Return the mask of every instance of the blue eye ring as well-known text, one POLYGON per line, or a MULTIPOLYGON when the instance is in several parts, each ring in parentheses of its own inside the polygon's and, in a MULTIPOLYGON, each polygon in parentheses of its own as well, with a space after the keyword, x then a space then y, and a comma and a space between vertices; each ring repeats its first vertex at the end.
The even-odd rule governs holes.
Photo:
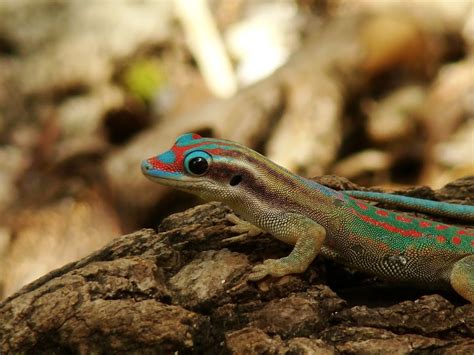
POLYGON ((186 156, 184 162, 184 167, 187 173, 193 176, 201 176, 207 173, 211 164, 212 160, 212 156, 204 151, 193 151, 186 156))

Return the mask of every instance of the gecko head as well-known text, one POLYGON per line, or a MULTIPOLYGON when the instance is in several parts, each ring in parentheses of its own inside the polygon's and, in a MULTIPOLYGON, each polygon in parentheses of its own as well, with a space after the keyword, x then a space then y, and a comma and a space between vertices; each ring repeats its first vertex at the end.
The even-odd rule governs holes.
POLYGON ((251 162, 253 156, 260 156, 259 154, 234 142, 223 140, 202 137, 196 134, 189 133, 178 137, 171 149, 159 155, 143 160, 141 167, 143 174, 148 178, 153 181, 195 194, 207 200, 218 200, 224 202, 235 199, 242 195, 238 193, 242 186, 252 182, 255 178, 251 162))

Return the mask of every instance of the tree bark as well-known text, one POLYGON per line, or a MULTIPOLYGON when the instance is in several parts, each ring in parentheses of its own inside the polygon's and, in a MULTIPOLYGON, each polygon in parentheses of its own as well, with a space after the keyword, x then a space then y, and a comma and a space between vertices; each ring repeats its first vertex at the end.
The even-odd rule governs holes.
MULTIPOLYGON (((262 352, 277 353, 296 352, 349 353, 386 352, 392 349, 398 353, 429 351, 467 353, 474 349, 474 307, 450 292, 440 294, 393 285, 388 286, 368 275, 352 271, 319 257, 305 273, 276 279, 266 279, 258 283, 247 282, 246 276, 254 263, 269 257, 279 257, 288 253, 289 248, 268 235, 257 237, 235 237, 225 216, 231 210, 219 203, 209 203, 169 216, 155 230, 145 229, 114 239, 109 245, 85 258, 69 264, 46 275, 25 287, 0 304, 0 353, 32 352, 61 353, 73 351, 82 353, 135 352, 258 353, 262 352)), ((428 188, 415 188, 405 192, 407 195, 473 204, 474 177, 457 181, 436 192, 428 188)), ((345 179, 327 176, 317 180, 335 189, 359 188, 345 179)))

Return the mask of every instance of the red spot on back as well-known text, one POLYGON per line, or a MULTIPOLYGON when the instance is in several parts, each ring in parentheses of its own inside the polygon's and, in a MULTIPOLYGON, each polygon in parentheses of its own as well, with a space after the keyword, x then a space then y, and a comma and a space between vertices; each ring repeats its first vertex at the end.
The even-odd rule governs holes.
POLYGON ((356 203, 359 207, 360 208, 363 210, 367 210, 368 208, 369 207, 365 204, 359 201, 356 201, 356 203))
POLYGON ((458 245, 461 243, 461 238, 456 236, 457 237, 453 237, 451 240, 453 244, 458 245))
POLYGON ((437 225, 436 228, 438 230, 445 230, 449 228, 449 226, 443 225, 437 225))
POLYGON ((409 218, 399 215, 397 215, 396 218, 398 221, 405 222, 407 223, 413 221, 411 220, 413 219, 409 218))
POLYGON ((375 213, 383 217, 387 217, 389 215, 388 211, 382 210, 376 210, 376 212, 375 213))
POLYGON ((467 230, 461 229, 460 228, 457 232, 457 234, 465 236, 470 236, 474 237, 474 231, 467 230))
POLYGON ((424 235, 420 232, 416 230, 410 229, 402 229, 385 222, 378 221, 366 215, 359 213, 356 212, 356 215, 365 222, 375 226, 380 227, 390 232, 397 233, 403 236, 410 237, 414 237, 414 238, 423 236, 424 235))
POLYGON ((440 235, 436 237, 437 241, 441 243, 445 243, 446 241, 446 237, 440 235))
POLYGON ((198 134, 193 134, 192 137, 192 139, 201 139, 202 137, 198 134))
POLYGON ((429 222, 424 221, 420 221, 419 223, 420 227, 430 227, 431 225, 431 223, 429 222))

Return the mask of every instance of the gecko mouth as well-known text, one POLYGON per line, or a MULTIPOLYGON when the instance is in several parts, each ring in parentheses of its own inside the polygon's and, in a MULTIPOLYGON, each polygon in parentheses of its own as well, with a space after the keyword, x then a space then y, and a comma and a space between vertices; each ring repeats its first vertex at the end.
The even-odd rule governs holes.
POLYGON ((177 189, 189 192, 197 193, 195 191, 200 189, 203 181, 195 180, 193 179, 192 181, 173 178, 167 177, 161 177, 145 174, 146 177, 150 180, 165 186, 170 186, 177 189))
POLYGON ((158 171, 154 170, 150 163, 144 160, 141 166, 141 170, 144 176, 150 180, 158 183, 163 185, 172 186, 180 189, 191 190, 194 186, 199 185, 204 180, 195 178, 191 179, 179 173, 162 171, 158 171))

